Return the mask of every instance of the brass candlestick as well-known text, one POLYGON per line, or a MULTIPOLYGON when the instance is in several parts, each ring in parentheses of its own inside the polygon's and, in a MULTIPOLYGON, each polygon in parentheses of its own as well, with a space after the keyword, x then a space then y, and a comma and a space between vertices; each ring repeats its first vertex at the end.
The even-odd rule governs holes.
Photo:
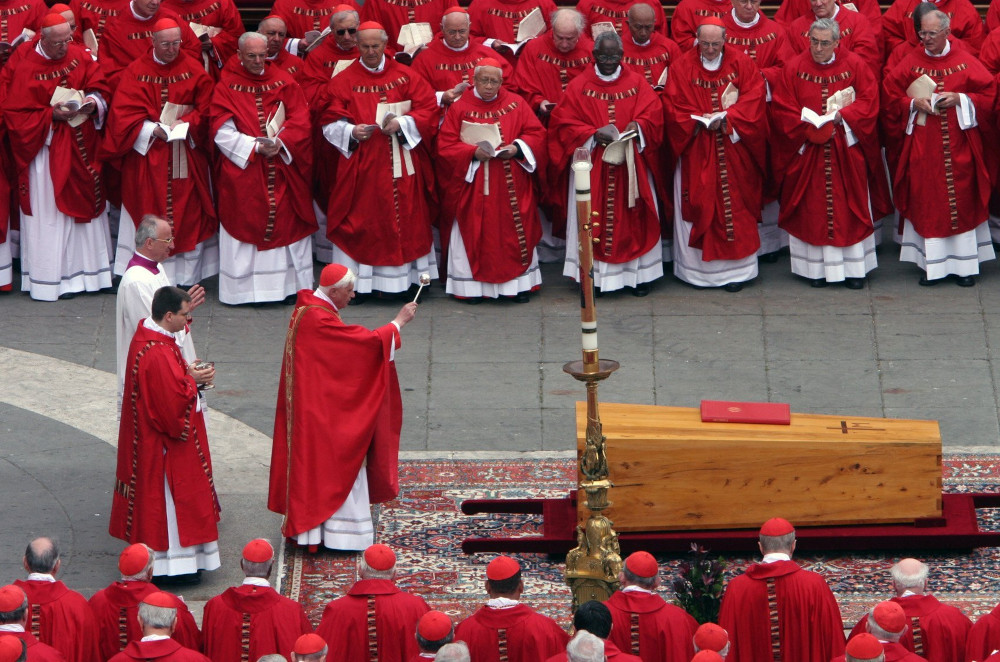
POLYGON ((601 513, 612 505, 607 493, 611 485, 605 451, 605 442, 598 410, 598 383, 611 375, 619 366, 618 362, 599 358, 593 278, 593 229, 600 214, 591 213, 590 172, 592 168, 589 151, 581 148, 575 151, 573 165, 577 210, 581 297, 581 323, 583 360, 564 364, 563 370, 586 384, 587 404, 586 446, 579 459, 580 472, 584 478, 578 487, 586 492, 586 504, 591 513, 585 524, 577 527, 578 545, 566 555, 566 581, 573 591, 573 609, 590 600, 605 601, 618 587, 618 576, 621 569, 621 560, 617 534, 613 528, 613 522, 601 513))

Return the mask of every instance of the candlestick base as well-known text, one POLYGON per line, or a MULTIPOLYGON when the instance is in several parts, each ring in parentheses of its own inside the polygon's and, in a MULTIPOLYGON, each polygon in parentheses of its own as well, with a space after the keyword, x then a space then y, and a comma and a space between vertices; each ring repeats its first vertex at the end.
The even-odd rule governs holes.
POLYGON ((581 360, 574 361, 564 364, 563 370, 579 381, 585 382, 592 381, 601 381, 607 378, 620 367, 619 362, 609 359, 599 359, 595 370, 587 370, 588 366, 581 360))

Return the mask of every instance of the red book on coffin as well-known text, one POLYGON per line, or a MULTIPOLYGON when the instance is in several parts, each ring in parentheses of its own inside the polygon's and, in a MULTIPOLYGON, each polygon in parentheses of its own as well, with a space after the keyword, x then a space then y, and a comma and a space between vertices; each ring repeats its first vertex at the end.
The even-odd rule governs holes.
POLYGON ((788 403, 741 402, 726 401, 701 400, 701 418, 703 422, 741 423, 783 425, 790 425, 790 407, 788 403))

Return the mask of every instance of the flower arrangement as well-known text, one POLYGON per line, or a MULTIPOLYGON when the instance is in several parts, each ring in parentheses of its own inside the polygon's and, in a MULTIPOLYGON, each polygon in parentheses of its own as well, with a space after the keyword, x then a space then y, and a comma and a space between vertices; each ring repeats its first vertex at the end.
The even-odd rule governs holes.
POLYGON ((694 617, 698 623, 717 622, 724 585, 724 571, 727 564, 721 557, 714 560, 709 559, 709 550, 692 542, 690 553, 693 558, 680 564, 677 577, 672 581, 672 587, 675 593, 675 603, 694 617))

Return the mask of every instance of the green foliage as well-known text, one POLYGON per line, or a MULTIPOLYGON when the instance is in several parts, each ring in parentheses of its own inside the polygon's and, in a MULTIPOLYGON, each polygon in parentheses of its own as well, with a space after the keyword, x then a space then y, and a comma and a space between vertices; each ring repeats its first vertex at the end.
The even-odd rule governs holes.
POLYGON ((724 571, 727 563, 720 557, 714 560, 707 558, 710 551, 692 542, 690 554, 693 558, 679 566, 679 574, 672 582, 672 587, 675 593, 675 603, 684 609, 696 619, 698 623, 717 622, 724 585, 724 571))

